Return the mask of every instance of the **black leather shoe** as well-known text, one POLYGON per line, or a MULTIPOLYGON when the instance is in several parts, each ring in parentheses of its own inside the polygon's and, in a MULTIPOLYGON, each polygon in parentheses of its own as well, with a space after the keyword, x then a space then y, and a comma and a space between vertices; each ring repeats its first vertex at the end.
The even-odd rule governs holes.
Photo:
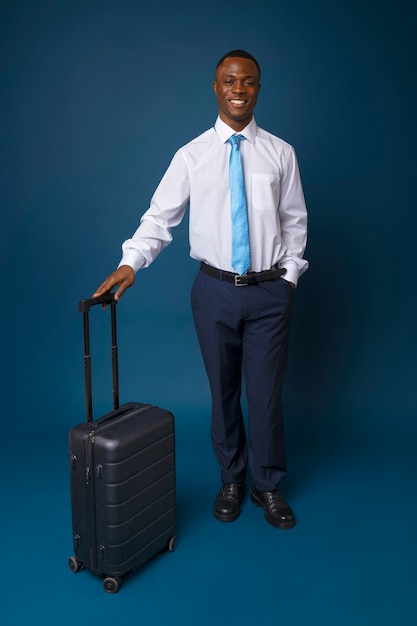
POLYGON ((239 517, 241 510, 240 506, 243 500, 245 489, 244 481, 239 483, 224 483, 216 498, 214 506, 214 515, 219 521, 228 522, 233 522, 239 517))
POLYGON ((254 484, 251 493, 251 500, 257 507, 263 507, 266 521, 273 526, 279 529, 289 529, 294 527, 296 523, 295 517, 291 509, 285 501, 279 490, 271 491, 259 491, 254 484))

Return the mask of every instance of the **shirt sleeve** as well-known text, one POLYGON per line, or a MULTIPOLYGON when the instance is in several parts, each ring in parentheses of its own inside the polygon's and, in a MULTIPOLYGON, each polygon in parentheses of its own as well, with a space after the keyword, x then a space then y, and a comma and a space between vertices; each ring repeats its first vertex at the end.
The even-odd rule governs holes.
POLYGON ((287 158, 281 180, 281 192, 279 210, 282 240, 286 247, 286 251, 280 262, 280 266, 287 270, 283 277, 288 281, 297 284, 299 276, 308 269, 308 261, 303 258, 307 240, 307 212, 295 150, 291 148, 287 154, 287 158))
POLYGON ((141 218, 139 226, 131 238, 126 240, 122 245, 122 258, 119 265, 130 265, 135 272, 144 267, 148 267, 165 247, 172 241, 171 229, 181 222, 189 202, 189 171, 180 149, 174 156, 166 172, 160 182, 151 200, 150 207, 141 218))

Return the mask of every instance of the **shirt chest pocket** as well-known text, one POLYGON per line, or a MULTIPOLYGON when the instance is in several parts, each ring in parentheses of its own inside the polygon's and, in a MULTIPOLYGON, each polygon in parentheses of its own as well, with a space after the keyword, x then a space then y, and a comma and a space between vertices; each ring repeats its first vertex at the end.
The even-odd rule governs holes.
POLYGON ((255 173, 257 174, 252 174, 252 201, 253 207, 257 210, 271 211, 277 209, 279 197, 279 178, 273 174, 255 173))

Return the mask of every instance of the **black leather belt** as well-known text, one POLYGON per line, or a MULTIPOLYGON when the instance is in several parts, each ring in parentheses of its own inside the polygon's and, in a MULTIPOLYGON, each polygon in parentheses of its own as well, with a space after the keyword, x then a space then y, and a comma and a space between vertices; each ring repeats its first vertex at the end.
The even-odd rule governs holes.
POLYGON ((235 286, 245 286, 254 284, 265 281, 277 279, 287 272, 285 268, 279 268, 277 264, 269 270, 258 272, 250 272, 244 275, 241 275, 230 272, 217 269, 201 261, 201 271, 215 278, 231 283, 235 284, 235 286))

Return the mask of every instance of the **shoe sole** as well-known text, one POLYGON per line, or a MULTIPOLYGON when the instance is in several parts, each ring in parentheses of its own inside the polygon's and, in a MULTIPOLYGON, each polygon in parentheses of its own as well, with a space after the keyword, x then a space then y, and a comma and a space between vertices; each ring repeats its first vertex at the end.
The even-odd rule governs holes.
POLYGON ((268 516, 264 505, 261 500, 256 497, 252 492, 251 495, 251 502, 256 506, 264 509, 264 516, 266 521, 275 528, 282 530, 287 530, 293 528, 296 524, 295 520, 279 523, 272 519, 268 516))

